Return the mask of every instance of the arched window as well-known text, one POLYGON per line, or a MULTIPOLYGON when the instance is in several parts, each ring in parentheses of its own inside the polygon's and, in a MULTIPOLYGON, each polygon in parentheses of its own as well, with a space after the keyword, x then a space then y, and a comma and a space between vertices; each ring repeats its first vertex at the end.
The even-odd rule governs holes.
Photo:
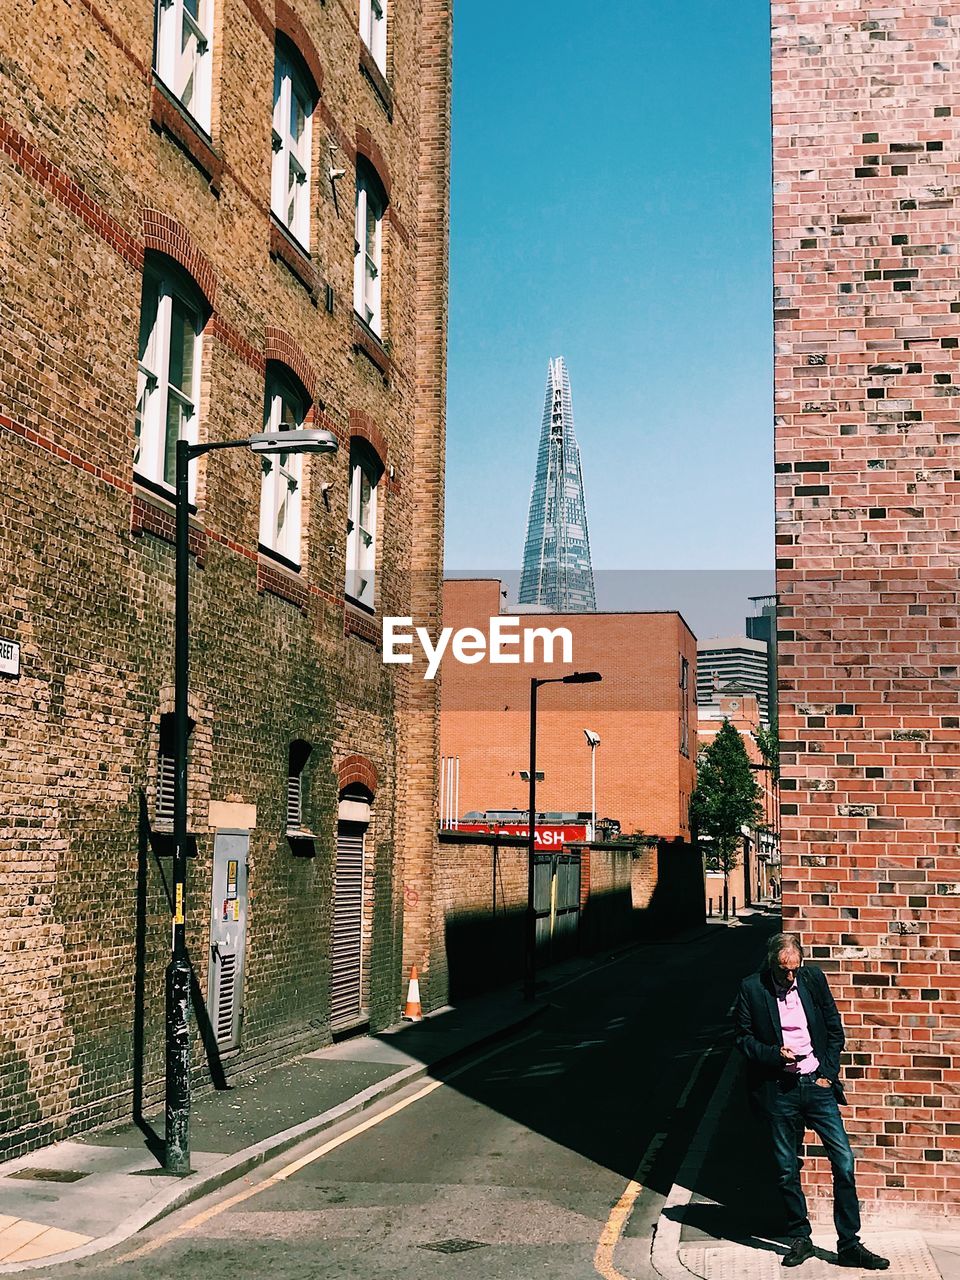
POLYGON ((372 611, 375 604, 377 497, 378 484, 383 470, 380 460, 364 441, 354 437, 351 446, 348 509, 345 593, 353 601, 372 611))
POLYGON ((309 249, 310 229, 310 197, 312 118, 317 99, 316 88, 291 45, 279 37, 276 46, 272 140, 273 154, 271 207, 275 216, 305 249, 309 249))
POLYGON ((379 336, 382 330, 382 223, 387 201, 383 186, 374 169, 360 156, 357 163, 354 298, 355 311, 369 328, 379 336))
POLYGON ((208 135, 211 128, 213 0, 156 0, 155 71, 166 87, 208 135))
MULTIPOLYGON (((297 453, 280 453, 261 456, 262 476, 259 541, 262 549, 280 556, 294 566, 299 567, 301 544, 301 458, 297 453)), ((292 373, 283 366, 269 363, 267 376, 264 418, 264 431, 276 432, 301 429, 310 406, 309 397, 292 373)))
POLYGON ((139 338, 134 467, 136 473, 145 480, 172 489, 175 483, 176 442, 180 438, 197 441, 200 386, 200 336, 208 311, 204 298, 184 271, 160 255, 150 255, 144 269, 139 338))

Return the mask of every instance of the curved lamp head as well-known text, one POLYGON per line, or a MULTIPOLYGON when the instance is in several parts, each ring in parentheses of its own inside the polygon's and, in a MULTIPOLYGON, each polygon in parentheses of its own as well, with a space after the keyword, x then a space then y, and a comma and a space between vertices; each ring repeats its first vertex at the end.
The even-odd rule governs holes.
POLYGON ((586 672, 575 672, 561 678, 559 682, 567 684, 572 684, 589 683, 601 681, 602 677, 601 673, 592 671, 586 672))
POLYGON ((333 433, 324 429, 301 429, 278 432, 266 432, 251 436, 246 443, 253 452, 261 454, 282 453, 329 453, 337 450, 338 442, 333 433))

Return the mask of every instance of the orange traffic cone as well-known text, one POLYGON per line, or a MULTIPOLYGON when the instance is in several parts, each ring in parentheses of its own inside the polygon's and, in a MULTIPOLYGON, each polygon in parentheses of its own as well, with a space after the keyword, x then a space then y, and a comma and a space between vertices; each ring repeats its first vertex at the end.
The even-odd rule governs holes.
POLYGON ((407 1001, 402 1015, 403 1020, 418 1021, 423 1019, 419 988, 418 971, 416 965, 412 965, 408 989, 407 1001))

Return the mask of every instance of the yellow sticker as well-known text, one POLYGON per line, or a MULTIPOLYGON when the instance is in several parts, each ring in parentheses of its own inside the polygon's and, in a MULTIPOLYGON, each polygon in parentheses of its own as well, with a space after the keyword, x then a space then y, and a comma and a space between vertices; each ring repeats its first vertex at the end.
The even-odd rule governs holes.
POLYGON ((234 921, 239 922, 240 918, 240 905, 239 900, 234 900, 233 905, 233 911, 234 921))
POLYGON ((175 913, 174 920, 176 924, 184 924, 183 884, 177 883, 176 888, 175 913))

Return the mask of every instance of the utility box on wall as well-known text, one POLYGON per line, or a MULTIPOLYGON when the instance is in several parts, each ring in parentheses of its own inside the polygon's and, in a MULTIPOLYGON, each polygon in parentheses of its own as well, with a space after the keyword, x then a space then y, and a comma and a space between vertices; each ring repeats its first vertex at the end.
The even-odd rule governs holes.
POLYGON ((239 1047, 246 931, 247 895, 247 864, 250 834, 247 830, 218 830, 214 842, 211 911, 210 951, 208 982, 208 1012, 218 1048, 223 1052, 239 1047))

